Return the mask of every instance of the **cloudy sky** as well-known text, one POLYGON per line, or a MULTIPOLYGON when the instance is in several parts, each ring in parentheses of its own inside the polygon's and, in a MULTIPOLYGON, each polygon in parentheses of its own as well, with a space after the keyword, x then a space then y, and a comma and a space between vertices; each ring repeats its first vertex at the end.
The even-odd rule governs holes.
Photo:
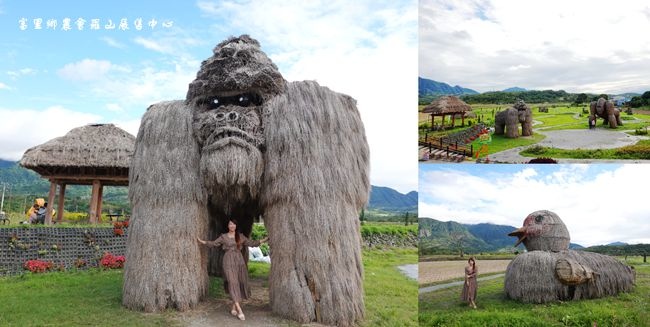
POLYGON ((417 1, 306 1, 155 1, 40 1, 37 6, 31 1, 0 1, 0 159, 18 160, 26 149, 63 134, 75 127, 91 123, 114 123, 136 135, 142 114, 149 105, 158 101, 184 98, 189 84, 194 78, 202 60, 208 57, 216 43, 232 35, 249 34, 258 40, 287 80, 315 80, 333 90, 348 94, 357 99, 371 149, 371 183, 391 187, 405 193, 417 189, 417 150, 415 146, 417 115, 408 108, 416 107, 417 41, 417 1))
POLYGON ((626 92, 641 92, 650 90, 650 30, 650 2, 645 0, 603 1, 575 0, 531 0, 527 1, 507 0, 421 0, 419 15, 419 76, 451 84, 471 88, 480 92, 499 90, 516 86, 532 89, 561 89, 571 92, 583 92, 616 94, 626 92))
POLYGON ((445 221, 451 220, 467 224, 490 223, 520 227, 528 214, 538 210, 550 210, 559 215, 569 229, 572 242, 585 246, 604 244, 619 241, 630 243, 650 243, 650 209, 642 178, 650 175, 650 165, 635 164, 621 165, 610 164, 590 165, 489 165, 490 169, 485 169, 486 165, 451 165, 421 164, 420 171, 419 216, 445 221))

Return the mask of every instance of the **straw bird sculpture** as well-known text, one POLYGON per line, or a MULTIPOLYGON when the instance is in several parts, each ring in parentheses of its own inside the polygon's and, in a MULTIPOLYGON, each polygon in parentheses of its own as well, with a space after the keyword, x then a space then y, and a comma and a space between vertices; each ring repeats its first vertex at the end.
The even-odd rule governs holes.
POLYGON ((149 107, 142 119, 131 167, 129 195, 132 207, 132 223, 127 246, 122 303, 129 308, 147 311, 159 311, 169 307, 185 310, 193 307, 208 294, 208 273, 220 274, 219 251, 198 247, 196 237, 214 239, 224 231, 229 217, 236 219, 244 234, 250 235, 254 218, 262 216, 269 235, 272 261, 269 279, 270 302, 273 313, 304 323, 314 321, 331 325, 350 326, 364 316, 361 247, 358 213, 367 202, 369 190, 369 152, 363 125, 353 98, 336 93, 311 81, 287 82, 253 38, 243 35, 223 41, 214 48, 212 56, 203 62, 195 80, 191 83, 185 100, 158 103, 149 107))
POLYGON ((543 303, 553 301, 575 300, 601 297, 629 291, 633 288, 634 280, 634 273, 632 268, 609 256, 590 252, 569 250, 569 232, 559 216, 550 211, 542 210, 531 213, 525 220, 522 227, 507 235, 518 237, 517 245, 523 242, 528 252, 517 255, 507 267, 504 285, 506 295, 510 298, 529 303, 543 303))
POLYGON ((613 102, 609 101, 602 97, 601 97, 596 101, 592 101, 590 104, 590 113, 589 120, 594 122, 594 126, 597 117, 603 118, 603 124, 609 124, 609 128, 616 128, 623 125, 622 121, 620 117, 620 113, 618 109, 616 109, 613 102))
POLYGON ((518 100, 513 106, 503 111, 497 112, 495 116, 495 134, 500 135, 504 134, 508 138, 515 138, 519 137, 519 129, 518 125, 521 124, 522 130, 521 136, 530 136, 533 134, 532 127, 532 112, 529 106, 527 106, 523 100, 518 100))

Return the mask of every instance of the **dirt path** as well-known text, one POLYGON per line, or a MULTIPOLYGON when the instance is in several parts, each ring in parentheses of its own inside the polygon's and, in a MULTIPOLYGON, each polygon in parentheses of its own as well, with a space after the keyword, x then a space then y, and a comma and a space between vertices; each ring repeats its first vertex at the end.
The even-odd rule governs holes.
POLYGON ((233 326, 233 327, 244 326, 262 327, 283 326, 325 326, 320 324, 310 324, 302 325, 290 320, 286 320, 278 317, 272 314, 269 302, 268 287, 264 286, 266 281, 259 279, 251 279, 251 298, 245 301, 242 308, 246 317, 246 321, 241 321, 230 314, 231 303, 227 298, 219 299, 210 299, 200 304, 196 309, 183 313, 179 313, 177 320, 181 326, 196 327, 233 326))

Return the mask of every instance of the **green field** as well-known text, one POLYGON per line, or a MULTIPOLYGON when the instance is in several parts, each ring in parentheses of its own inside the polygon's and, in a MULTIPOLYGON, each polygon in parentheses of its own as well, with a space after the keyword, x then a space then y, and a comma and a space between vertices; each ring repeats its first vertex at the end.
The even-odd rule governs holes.
MULTIPOLYGON (((178 313, 172 310, 156 314, 148 314, 127 310, 121 306, 122 270, 90 270, 75 272, 59 272, 44 274, 34 274, 28 273, 20 276, 0 278, 0 326, 71 326, 75 325, 92 326, 181 326, 178 313)), ((399 265, 417 263, 417 249, 408 249, 363 250, 363 259, 365 274, 365 292, 366 320, 362 326, 417 326, 417 281, 406 278, 395 266, 399 265)), ((269 264, 249 262, 249 271, 251 278, 268 279, 269 264)), ((211 278, 210 296, 216 298, 225 298, 221 278, 211 278)))
POLYGON ((650 315, 648 311, 650 304, 650 264, 643 264, 640 257, 628 257, 628 264, 635 266, 637 274, 636 285, 633 292, 621 294, 615 297, 567 302, 559 302, 544 304, 524 304, 506 298, 503 289, 503 278, 479 282, 477 301, 478 309, 472 309, 460 301, 461 285, 420 295, 419 300, 419 326, 595 326, 594 322, 598 327, 611 326, 650 326, 650 315))
MULTIPOLYGON (((568 130, 573 129, 587 129, 588 105, 574 106, 564 103, 544 104, 548 109, 547 113, 539 112, 540 104, 530 104, 535 124, 533 128, 540 131, 568 130)), ((568 158, 581 159, 647 159, 647 151, 643 150, 641 154, 630 154, 628 150, 624 150, 622 154, 616 151, 622 149, 588 150, 564 150, 552 148, 544 153, 536 154, 521 152, 523 156, 535 157, 568 158)), ((532 137, 521 137, 514 139, 509 139, 502 135, 492 135, 492 142, 488 145, 489 153, 495 153, 522 146, 535 144, 543 140, 544 136, 539 133, 534 133, 532 137)), ((634 134, 634 130, 647 128, 650 124, 650 112, 643 110, 637 110, 632 116, 621 111, 621 117, 624 125, 617 129, 621 131, 626 131, 630 134, 634 134)), ((481 116, 483 121, 493 126, 495 112, 508 108, 508 105, 482 104, 472 104, 473 112, 477 117, 481 116)), ((427 128, 430 124, 430 115, 419 113, 419 134, 422 139, 426 133, 431 137, 441 137, 447 134, 462 130, 469 127, 458 127, 444 131, 430 132, 427 128)), ((608 125, 604 125, 599 117, 596 129, 609 129, 608 125)), ((482 147, 476 139, 472 144, 475 151, 482 147)), ((476 118, 466 119, 467 121, 477 122, 476 118)), ((441 122, 441 118, 437 116, 437 122, 441 122)), ((450 121, 447 116, 446 123, 450 121)), ((482 153, 480 157, 486 157, 482 153)), ((420 110, 424 106, 419 106, 420 110)))

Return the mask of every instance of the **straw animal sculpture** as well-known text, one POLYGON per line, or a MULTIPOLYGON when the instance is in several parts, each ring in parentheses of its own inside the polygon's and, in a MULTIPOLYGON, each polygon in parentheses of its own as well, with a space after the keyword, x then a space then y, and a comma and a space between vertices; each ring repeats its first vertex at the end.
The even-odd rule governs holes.
POLYGON ((130 199, 133 209, 123 289, 123 304, 129 308, 147 311, 160 311, 166 308, 190 309, 208 294, 208 273, 220 274, 220 252, 197 245, 196 237, 214 239, 225 230, 228 218, 235 218, 244 235, 250 235, 254 218, 262 217, 269 235, 272 260, 269 279, 270 306, 275 314, 304 323, 313 322, 343 326, 351 326, 364 317, 361 248, 358 213, 367 202, 369 190, 369 152, 363 125, 354 98, 332 91, 312 81, 287 82, 254 39, 245 35, 222 41, 213 51, 214 55, 203 62, 195 80, 191 83, 185 101, 162 102, 151 106, 143 116, 130 172, 130 199))
POLYGON ((554 301, 563 301, 596 298, 631 291, 634 283, 634 273, 632 269, 615 258, 605 255, 583 251, 569 250, 569 233, 564 224, 557 214, 546 210, 542 210, 531 213, 525 220, 523 226, 508 235, 518 237, 517 244, 523 242, 528 252, 517 255, 507 267, 504 286, 507 297, 523 302, 532 303, 542 303, 554 301))

